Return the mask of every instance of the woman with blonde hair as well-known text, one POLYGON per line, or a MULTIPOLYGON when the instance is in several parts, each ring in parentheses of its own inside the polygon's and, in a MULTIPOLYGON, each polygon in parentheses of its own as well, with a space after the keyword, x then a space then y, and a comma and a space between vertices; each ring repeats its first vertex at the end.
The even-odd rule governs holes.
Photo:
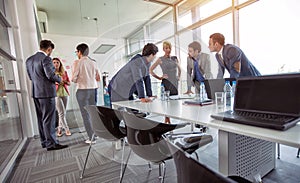
MULTIPOLYGON (((181 70, 179 64, 178 58, 175 56, 171 56, 171 50, 172 46, 170 42, 164 40, 163 45, 163 51, 165 52, 164 56, 158 58, 156 62, 150 67, 150 74, 157 79, 161 80, 165 88, 165 91, 170 91, 170 95, 178 95, 178 82, 181 74, 181 70), (160 65, 163 74, 162 76, 158 76, 154 71, 154 69, 159 65, 160 65)), ((165 117, 165 123, 170 123, 170 121, 169 117, 165 117)))
POLYGON ((55 73, 61 77, 62 78, 62 82, 60 83, 56 83, 56 90, 57 94, 56 101, 56 110, 58 111, 59 121, 57 131, 57 136, 59 137, 63 135, 63 129, 65 132, 66 136, 70 136, 71 134, 69 127, 66 120, 66 110, 68 99, 69 93, 68 86, 70 85, 70 81, 68 75, 63 66, 62 63, 59 58, 53 58, 53 62, 55 69, 55 73))

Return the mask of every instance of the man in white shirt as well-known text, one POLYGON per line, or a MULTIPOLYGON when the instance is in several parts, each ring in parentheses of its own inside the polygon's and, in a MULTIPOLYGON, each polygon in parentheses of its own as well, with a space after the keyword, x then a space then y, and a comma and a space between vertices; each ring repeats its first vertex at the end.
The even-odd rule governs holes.
POLYGON ((79 60, 77 60, 73 63, 72 78, 72 82, 77 83, 76 99, 77 99, 83 120, 84 125, 88 135, 89 139, 84 142, 88 143, 92 143, 96 142, 92 138, 93 132, 88 112, 84 108, 85 106, 90 105, 96 105, 95 94, 98 87, 97 81, 98 82, 100 81, 100 77, 99 72, 96 66, 96 61, 89 58, 88 56, 89 52, 89 48, 87 44, 83 43, 76 46, 76 53, 79 60))

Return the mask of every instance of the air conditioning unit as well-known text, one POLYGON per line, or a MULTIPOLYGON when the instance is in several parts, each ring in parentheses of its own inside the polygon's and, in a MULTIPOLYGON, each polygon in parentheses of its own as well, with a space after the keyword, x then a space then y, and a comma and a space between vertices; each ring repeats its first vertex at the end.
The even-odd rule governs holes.
POLYGON ((40 31, 43 33, 47 33, 48 29, 48 22, 47 13, 43 11, 39 11, 37 12, 38 18, 40 29, 40 31))

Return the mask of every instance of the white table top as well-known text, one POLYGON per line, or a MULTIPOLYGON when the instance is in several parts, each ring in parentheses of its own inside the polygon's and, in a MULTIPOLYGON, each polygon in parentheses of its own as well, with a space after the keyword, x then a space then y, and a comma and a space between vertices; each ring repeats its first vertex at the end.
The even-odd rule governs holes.
POLYGON ((214 128, 228 132, 247 136, 260 139, 278 143, 294 147, 300 148, 300 123, 293 127, 285 131, 281 131, 258 127, 246 125, 227 122, 216 120, 210 117, 210 115, 216 113, 216 106, 214 105, 201 106, 191 105, 187 105, 183 104, 183 100, 175 100, 165 101, 155 100, 149 103, 145 103, 134 101, 129 101, 113 102, 113 107, 126 107, 156 114, 163 115, 193 123, 199 124, 214 128))

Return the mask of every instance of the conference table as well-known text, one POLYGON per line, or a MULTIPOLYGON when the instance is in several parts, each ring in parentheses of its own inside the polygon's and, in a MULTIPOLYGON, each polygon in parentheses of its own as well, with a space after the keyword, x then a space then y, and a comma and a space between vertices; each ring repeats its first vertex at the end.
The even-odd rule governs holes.
POLYGON ((210 117, 210 115, 221 111, 214 104, 202 106, 196 105, 188 105, 184 103, 184 100, 176 100, 162 101, 157 99, 147 103, 143 103, 138 100, 114 102, 112 104, 114 108, 124 107, 159 115, 173 118, 218 129, 218 141, 219 171, 225 175, 239 175, 251 181, 256 177, 262 177, 275 168, 276 152, 276 143, 282 144, 300 149, 300 125, 299 123, 295 126, 285 131, 280 131, 264 128, 216 120, 210 117))

